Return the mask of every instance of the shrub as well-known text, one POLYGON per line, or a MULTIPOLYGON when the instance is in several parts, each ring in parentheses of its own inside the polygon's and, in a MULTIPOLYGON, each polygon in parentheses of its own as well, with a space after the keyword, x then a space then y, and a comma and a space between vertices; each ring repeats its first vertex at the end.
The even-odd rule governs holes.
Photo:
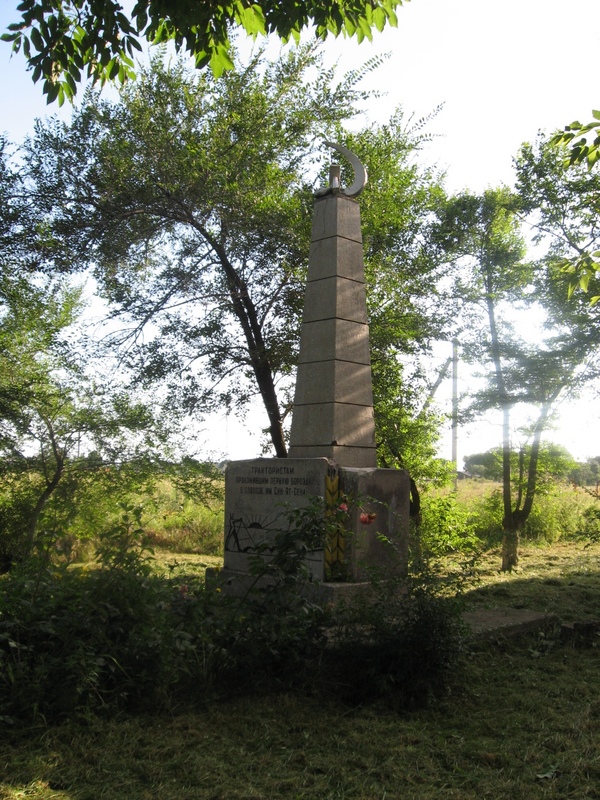
MULTIPOLYGON (((530 542, 549 543, 575 536, 587 528, 586 516, 590 501, 586 494, 570 485, 558 483, 549 483, 541 486, 536 494, 532 510, 521 533, 523 539, 530 542)), ((502 493, 500 489, 496 489, 472 506, 476 522, 476 534, 490 546, 496 545, 501 539, 503 510, 502 493)))
POLYGON ((330 690, 353 704, 365 701, 379 700, 396 709, 420 707, 445 694, 459 678, 461 664, 466 651, 466 631, 462 618, 463 604, 460 592, 460 579, 446 580, 430 563, 419 556, 410 564, 407 573, 401 577, 396 574, 371 574, 369 595, 342 609, 334 631, 333 642, 323 660, 327 683, 332 684, 330 690))
POLYGON ((290 512, 288 526, 257 546, 252 561, 252 582, 243 597, 235 597, 188 576, 156 574, 138 508, 123 507, 120 520, 103 534, 98 550, 98 567, 87 571, 34 559, 0 579, 0 716, 7 720, 51 719, 80 710, 159 709, 206 700, 216 694, 299 686, 315 691, 334 691, 350 700, 385 698, 398 707, 417 705, 446 690, 461 650, 460 608, 450 585, 421 561, 404 576, 373 575, 369 601, 336 611, 336 618, 310 600, 305 590, 312 580, 306 562, 307 553, 323 544, 327 529, 322 505, 315 503, 308 508, 290 512), (327 630, 337 634, 327 645, 327 630))
POLYGON ((219 681, 222 689, 240 690, 267 684, 265 677, 289 676, 304 662, 314 643, 322 637, 322 610, 307 600, 300 589, 308 579, 304 556, 313 545, 318 528, 300 514, 292 517, 289 529, 279 532, 272 543, 258 547, 253 566, 256 582, 240 600, 187 576, 153 574, 152 556, 141 522, 141 509, 125 505, 119 523, 109 528, 100 538, 97 569, 87 570, 58 567, 42 559, 33 559, 2 578, 0 585, 0 716, 6 719, 52 718, 80 709, 153 708, 207 698, 219 681), (269 577, 269 584, 261 585, 262 577, 269 577))
POLYGON ((422 516, 418 534, 422 549, 427 554, 439 557, 452 552, 466 553, 477 549, 481 545, 475 533, 475 522, 473 514, 458 502, 454 494, 449 494, 445 496, 428 496, 423 499, 421 510, 422 516))
POLYGON ((596 542, 600 540, 600 504, 596 501, 593 505, 589 505, 584 511, 582 515, 582 523, 579 535, 583 536, 593 542, 596 542))

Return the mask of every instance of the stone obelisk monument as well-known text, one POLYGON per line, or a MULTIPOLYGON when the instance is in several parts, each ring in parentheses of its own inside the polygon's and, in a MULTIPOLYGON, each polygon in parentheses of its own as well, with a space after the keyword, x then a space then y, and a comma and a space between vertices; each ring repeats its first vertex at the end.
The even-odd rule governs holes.
POLYGON ((290 439, 289 456, 296 458, 327 457, 342 466, 372 468, 377 467, 368 324, 359 202, 339 187, 339 167, 333 166, 330 175, 330 188, 322 192, 315 203, 296 388, 290 439))
POLYGON ((354 154, 339 145, 327 143, 347 158, 353 166, 356 180, 346 190, 340 186, 340 166, 332 165, 329 186, 316 194, 295 398, 290 435, 289 457, 233 462, 226 469, 225 554, 221 577, 230 580, 248 573, 249 562, 259 542, 265 542, 285 525, 291 509, 302 507, 315 497, 334 509, 342 502, 349 507, 345 530, 307 558, 313 575, 325 588, 332 579, 358 582, 370 566, 390 566, 392 546, 399 570, 406 564, 409 518, 409 476, 404 470, 377 469, 368 325, 359 203, 356 198, 366 182, 366 172, 354 154))

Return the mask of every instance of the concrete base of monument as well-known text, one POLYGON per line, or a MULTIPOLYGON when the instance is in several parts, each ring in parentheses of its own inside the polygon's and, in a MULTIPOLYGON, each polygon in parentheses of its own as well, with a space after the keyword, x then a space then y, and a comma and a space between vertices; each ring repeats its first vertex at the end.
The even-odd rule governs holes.
MULTIPOLYGON (((305 583, 301 590, 301 594, 314 603, 321 606, 332 606, 368 598, 372 587, 370 583, 365 581, 357 582, 343 582, 305 583)), ((221 590, 234 597, 244 598, 253 589, 263 588, 269 583, 267 578, 256 579, 256 577, 243 572, 239 572, 225 568, 219 569, 209 567, 206 571, 206 583, 207 587, 221 590)))
MULTIPOLYGON (((373 569, 402 574, 407 565, 409 533, 410 481, 407 471, 401 470, 339 466, 334 460, 321 458, 258 459, 229 463, 225 478, 225 528, 224 569, 228 575, 242 574, 251 579, 251 563, 256 552, 267 544, 281 533, 298 524, 299 514, 311 513, 311 503, 320 514, 324 506, 337 513, 344 504, 348 508, 343 531, 328 553, 322 548, 307 553, 306 561, 316 585, 337 587, 343 584, 325 581, 327 576, 341 572, 351 581, 350 586, 361 584, 373 569)), ((319 591, 340 594, 347 590, 333 588, 319 591)), ((310 524, 309 516, 304 518, 304 524, 310 524)))
POLYGON ((410 480, 407 471, 366 467, 342 467, 328 458, 263 458, 229 463, 225 475, 225 539, 224 568, 219 573, 219 580, 227 591, 240 596, 246 593, 254 580, 251 567, 257 552, 267 561, 283 532, 298 531, 318 525, 321 517, 328 537, 327 544, 306 554, 306 562, 314 582, 314 595, 331 598, 360 593, 373 573, 402 575, 406 569, 408 554, 410 500, 410 480), (327 527, 328 521, 341 517, 339 531, 327 527), (327 580, 333 575, 349 583, 327 580))

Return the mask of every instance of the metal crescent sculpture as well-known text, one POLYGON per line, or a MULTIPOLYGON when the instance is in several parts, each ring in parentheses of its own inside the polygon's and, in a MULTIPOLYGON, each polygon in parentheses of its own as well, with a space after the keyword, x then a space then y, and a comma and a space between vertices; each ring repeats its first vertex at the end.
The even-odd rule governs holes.
POLYGON ((357 156, 345 147, 336 143, 325 141, 327 146, 336 150, 349 161, 354 171, 354 180, 350 187, 340 190, 343 194, 349 197, 357 197, 364 187, 368 180, 367 172, 364 166, 360 161, 357 156))

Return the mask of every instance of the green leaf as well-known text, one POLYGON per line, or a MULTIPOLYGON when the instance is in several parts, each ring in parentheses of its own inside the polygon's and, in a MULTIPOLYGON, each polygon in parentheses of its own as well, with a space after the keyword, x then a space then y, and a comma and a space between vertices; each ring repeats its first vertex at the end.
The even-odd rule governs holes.
POLYGON ((379 32, 383 31, 385 27, 387 19, 385 12, 381 7, 376 7, 373 11, 372 17, 374 25, 379 32))
POLYGON ((37 28, 31 28, 31 41, 36 50, 41 53, 45 46, 44 41, 41 36, 37 28))
POLYGON ((249 35, 255 37, 259 34, 266 35, 266 21, 261 8, 257 5, 245 6, 240 2, 236 2, 235 15, 238 21, 249 35))
POLYGON ((587 158, 588 168, 590 170, 597 161, 600 157, 600 150, 596 147, 590 147, 587 158))
POLYGON ((113 80, 118 74, 119 70, 119 62, 117 58, 112 58, 108 64, 106 68, 106 73, 109 80, 113 80))
POLYGON ((592 110, 592 115, 596 120, 600 120, 600 110, 592 110))
POLYGON ((50 104, 55 101, 58 96, 59 92, 59 85, 46 80, 44 83, 43 93, 47 95, 47 104, 50 104))
POLYGON ((228 51, 228 47, 221 46, 213 52, 210 57, 210 68, 215 78, 219 78, 225 70, 231 70, 234 66, 228 51))

